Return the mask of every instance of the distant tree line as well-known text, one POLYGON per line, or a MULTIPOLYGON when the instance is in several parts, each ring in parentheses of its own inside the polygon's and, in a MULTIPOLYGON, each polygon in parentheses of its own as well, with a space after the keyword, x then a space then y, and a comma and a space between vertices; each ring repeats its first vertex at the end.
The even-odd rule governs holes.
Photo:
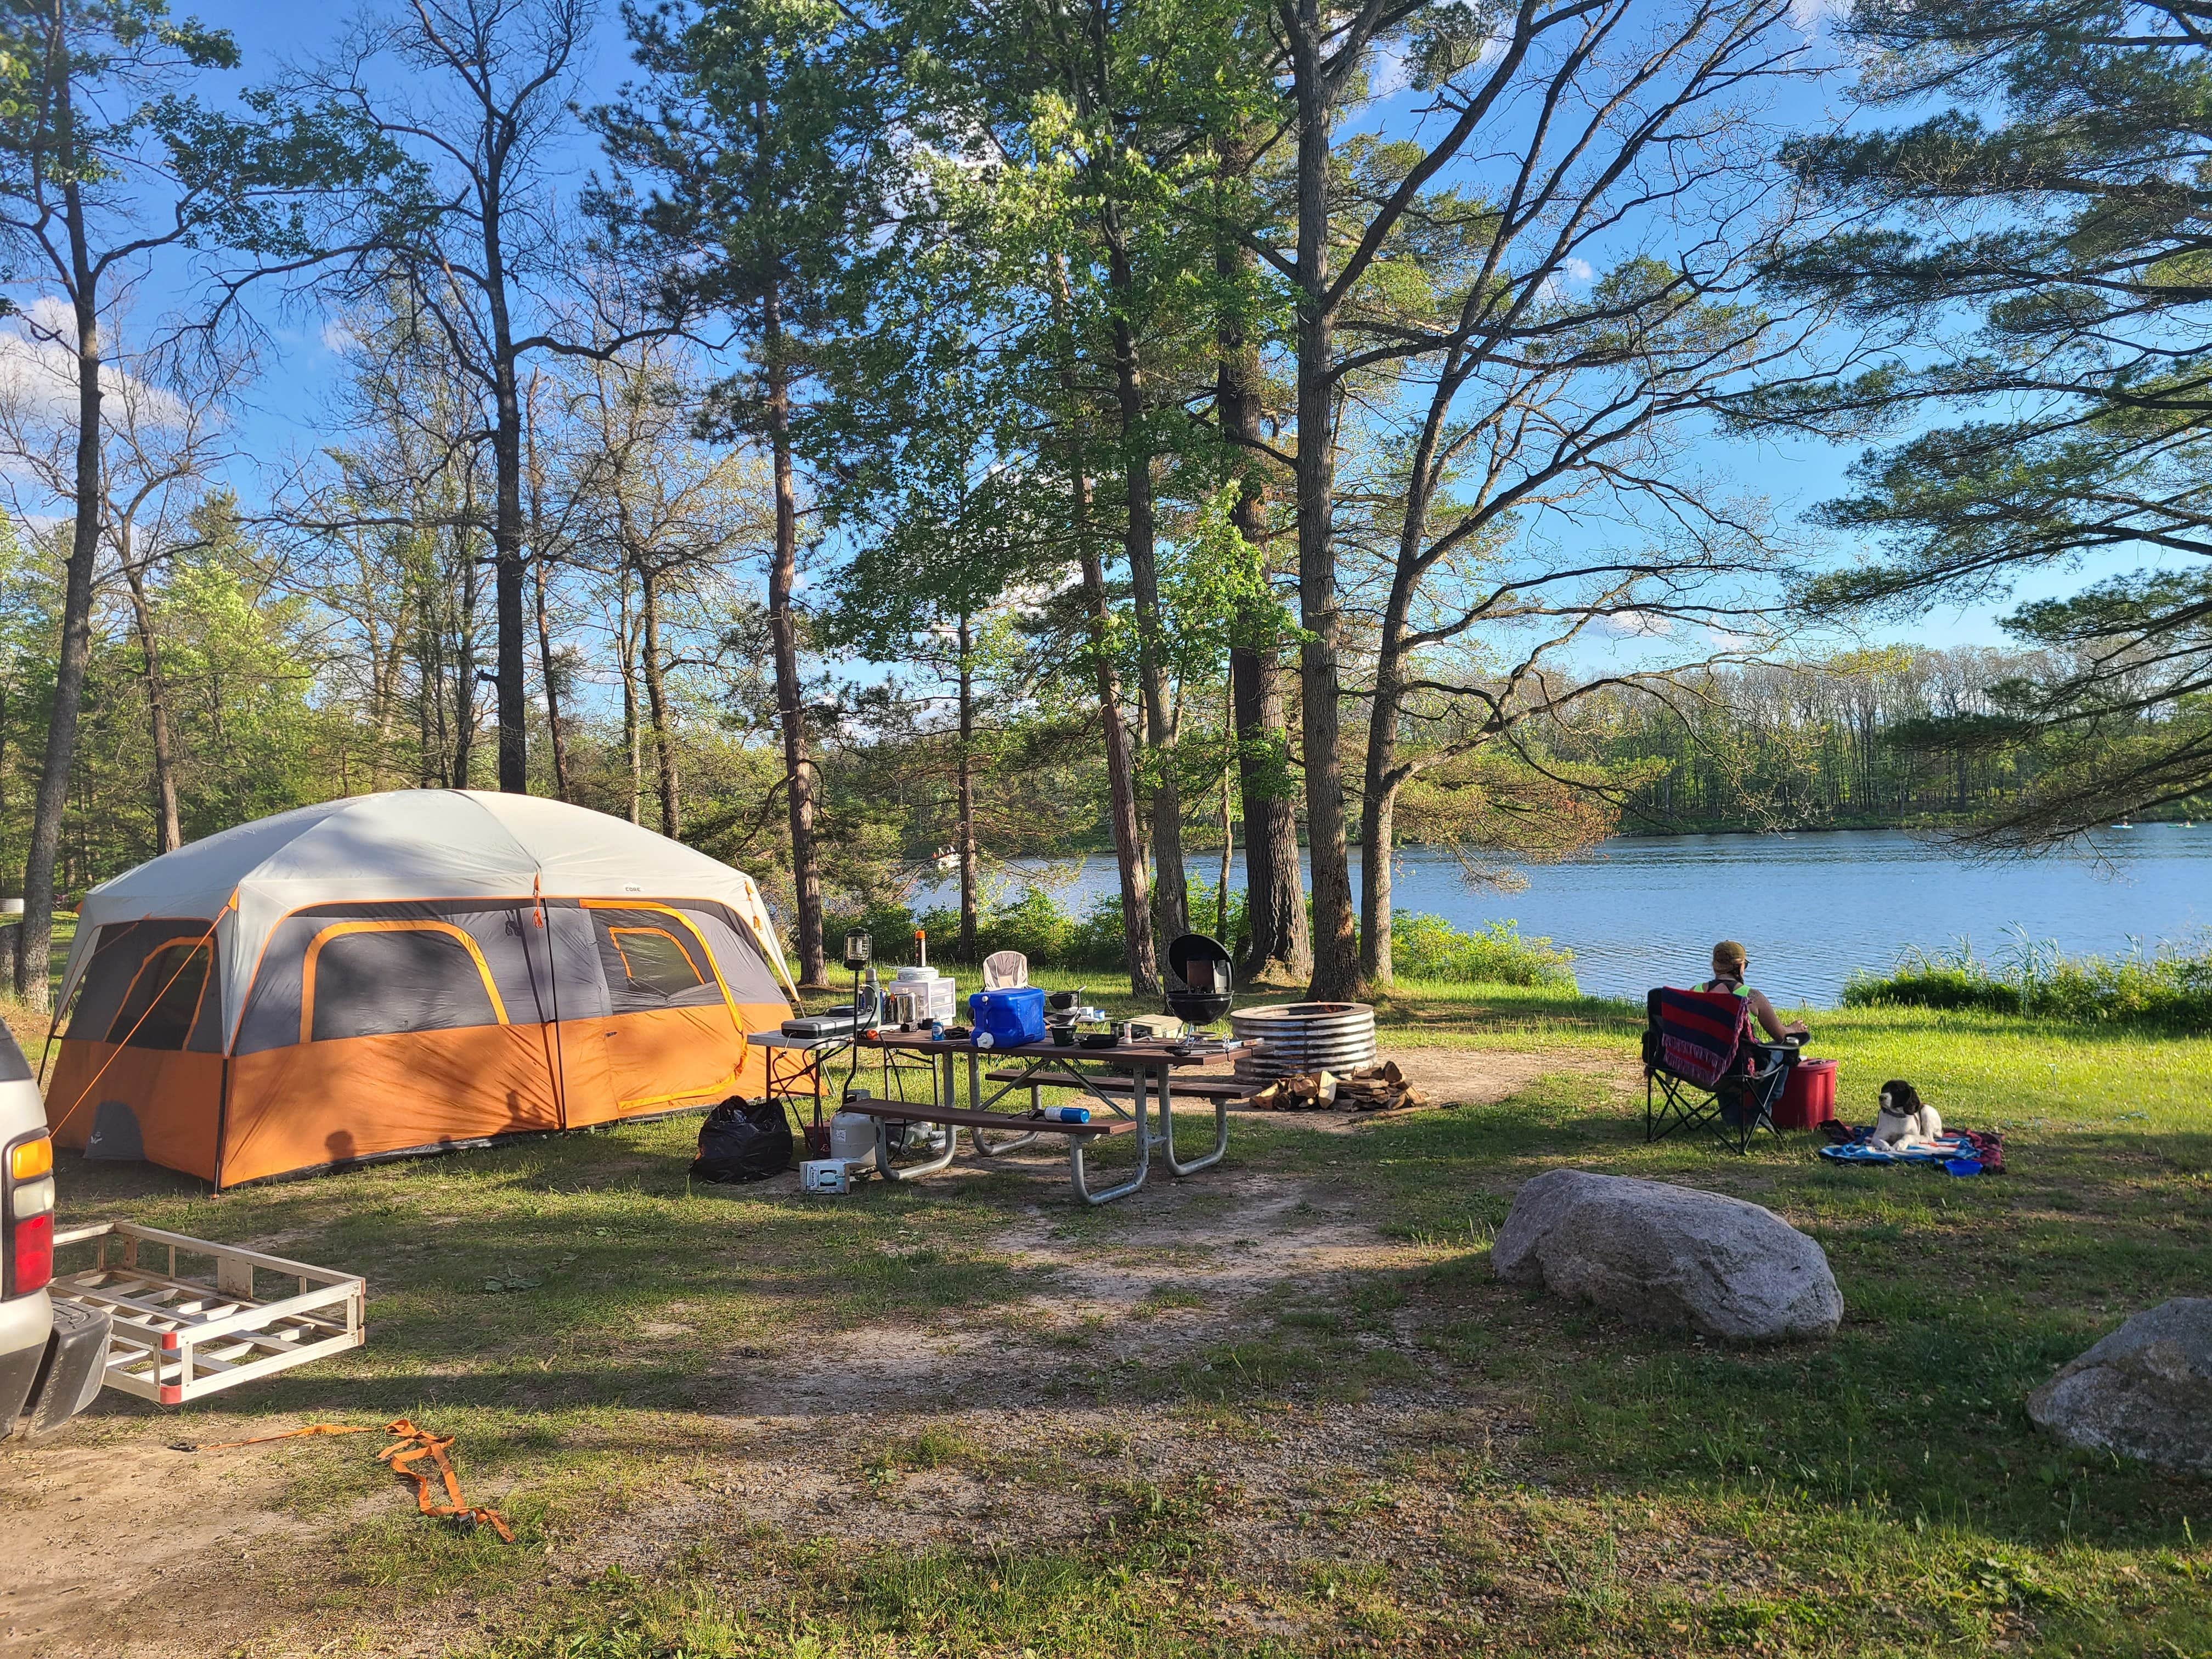
MULTIPOLYGON (((1554 754, 1601 767, 1618 794, 1623 830, 1631 833, 1942 824, 1966 830, 2017 809, 2064 757, 2016 723, 2014 711, 2077 672, 2064 653, 1965 647, 1936 650, 1856 651, 1805 664, 1761 664, 1722 671, 1690 683, 1669 702, 1609 694, 1594 700, 1552 738, 1554 754)), ((2154 806, 2150 817, 2212 816, 2212 793, 2154 806)), ((2134 720, 2148 731, 2155 722, 2142 713, 2134 720)))

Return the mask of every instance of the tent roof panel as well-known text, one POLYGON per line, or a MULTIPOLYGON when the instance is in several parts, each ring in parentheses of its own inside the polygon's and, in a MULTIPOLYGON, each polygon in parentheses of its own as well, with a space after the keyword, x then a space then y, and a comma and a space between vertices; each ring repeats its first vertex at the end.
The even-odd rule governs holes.
POLYGON ((726 902, 750 921, 780 974, 783 966, 756 887, 744 874, 679 842, 601 812, 545 799, 489 792, 444 789, 390 792, 343 799, 240 825, 147 862, 93 889, 82 908, 79 933, 63 983, 66 999, 96 927, 152 916, 218 917, 235 893, 240 908, 217 932, 225 961, 226 1029, 233 1029, 252 965, 270 928, 288 912, 323 902, 420 899, 626 896, 691 897, 726 902))

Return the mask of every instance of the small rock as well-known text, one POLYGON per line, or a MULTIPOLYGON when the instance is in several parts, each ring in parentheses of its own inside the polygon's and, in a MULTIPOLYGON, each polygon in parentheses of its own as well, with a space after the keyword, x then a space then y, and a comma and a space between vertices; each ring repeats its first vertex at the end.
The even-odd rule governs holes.
POLYGON ((2065 1366, 2027 1398, 2028 1415, 2045 1432, 2077 1447, 2112 1451, 2172 1468, 2212 1475, 2212 1297, 2177 1297, 2133 1316, 2065 1366))
POLYGON ((1820 1246, 1764 1207, 1728 1196, 1649 1181, 1556 1169, 1523 1185, 1492 1248, 1492 1265, 1498 1278, 1591 1303, 1647 1323, 1692 1329, 1735 1342, 1759 1342, 1828 1336, 1840 1324, 1844 1302, 1820 1246))

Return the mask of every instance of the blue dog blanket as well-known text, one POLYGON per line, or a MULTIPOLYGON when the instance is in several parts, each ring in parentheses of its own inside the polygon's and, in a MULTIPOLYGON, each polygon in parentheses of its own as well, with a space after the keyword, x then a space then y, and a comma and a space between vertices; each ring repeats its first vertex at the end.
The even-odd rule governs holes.
POLYGON ((1895 1151, 1875 1147, 1863 1139, 1819 1148, 1820 1157, 1838 1162, 1867 1164, 1914 1163, 1938 1165, 1954 1176, 1968 1176, 1982 1174, 1984 1167, 1972 1142, 1963 1134, 1948 1134, 1935 1138, 1935 1145, 1929 1148, 1895 1151))

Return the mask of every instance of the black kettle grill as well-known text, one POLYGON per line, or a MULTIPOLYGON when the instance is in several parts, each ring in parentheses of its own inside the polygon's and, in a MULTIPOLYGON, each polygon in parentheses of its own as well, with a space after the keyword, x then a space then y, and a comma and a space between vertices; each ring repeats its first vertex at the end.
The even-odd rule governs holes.
POLYGON ((1170 972, 1165 997, 1169 1011, 1192 1025, 1207 1025, 1220 1019, 1228 1012, 1231 1003, 1232 963, 1227 949, 1210 936, 1193 933, 1180 936, 1170 944, 1166 953, 1170 972))

